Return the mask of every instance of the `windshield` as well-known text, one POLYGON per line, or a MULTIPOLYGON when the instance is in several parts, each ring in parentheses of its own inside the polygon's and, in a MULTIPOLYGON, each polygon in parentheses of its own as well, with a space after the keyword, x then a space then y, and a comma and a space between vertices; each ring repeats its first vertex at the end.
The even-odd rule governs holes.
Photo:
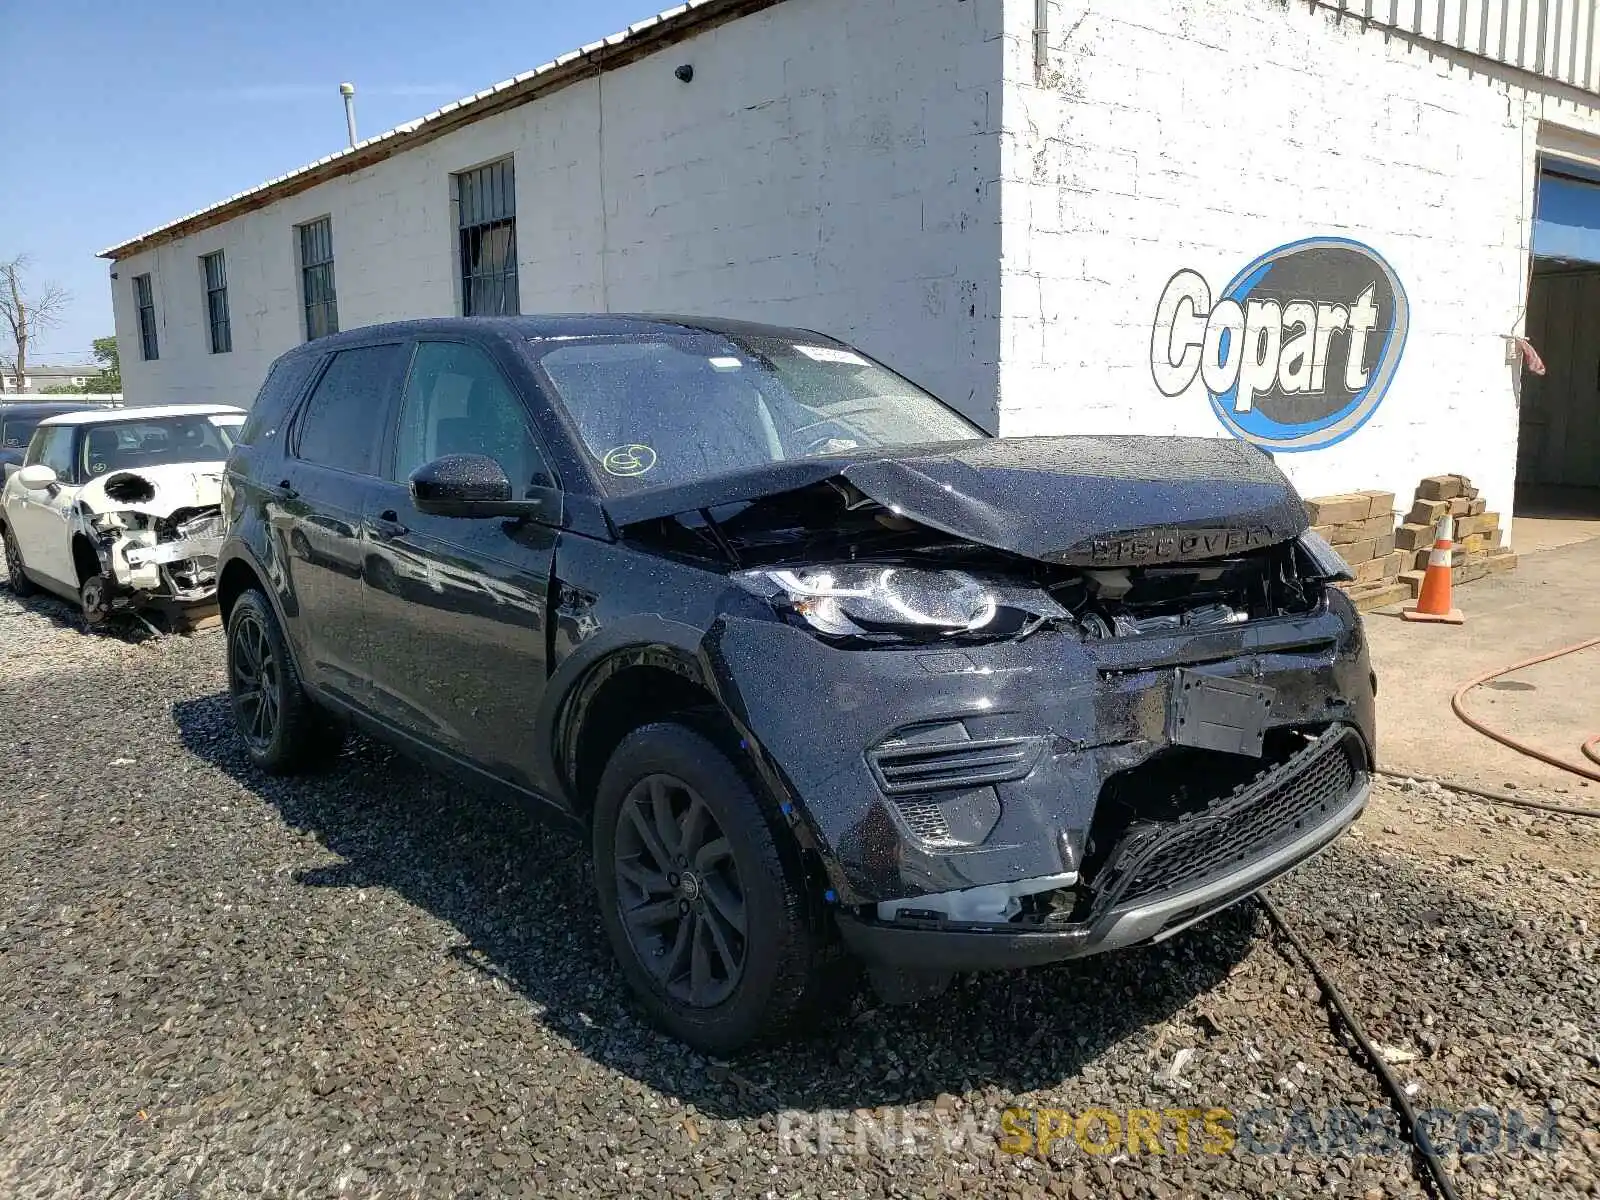
POLYGON ((985 432, 908 381, 852 351, 822 342, 692 333, 631 338, 603 337, 532 341, 531 348, 543 372, 572 419, 609 490, 620 491, 687 482, 717 474, 781 461, 879 448, 981 439, 985 432))
POLYGON ((232 445, 231 430, 218 423, 227 416, 181 415, 177 416, 124 421, 89 428, 83 444, 83 465, 87 477, 97 477, 111 472, 163 465, 220 461, 225 460, 232 445))
POLYGON ((34 430, 43 418, 39 416, 15 416, 7 418, 0 413, 0 449, 18 450, 26 447, 34 430))

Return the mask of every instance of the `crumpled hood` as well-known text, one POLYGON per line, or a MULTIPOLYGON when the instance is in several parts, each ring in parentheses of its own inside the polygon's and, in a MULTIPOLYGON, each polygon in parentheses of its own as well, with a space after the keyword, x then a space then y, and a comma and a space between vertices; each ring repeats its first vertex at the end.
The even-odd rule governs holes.
POLYGON ((771 496, 837 477, 898 515, 959 538, 1039 560, 1081 566, 1113 566, 1210 558, 1287 540, 1307 527, 1303 506, 1289 481, 1262 450, 1232 439, 1137 436, 1068 436, 985 440, 777 463, 684 485, 653 489, 606 501, 606 511, 616 525, 771 496))
POLYGON ((78 502, 95 513, 120 512, 137 512, 164 518, 181 509, 220 505, 224 464, 220 461, 161 465, 111 471, 90 481, 79 491, 78 502), (144 489, 137 485, 142 479, 149 487, 144 489), (148 494, 150 498, 127 498, 148 494))

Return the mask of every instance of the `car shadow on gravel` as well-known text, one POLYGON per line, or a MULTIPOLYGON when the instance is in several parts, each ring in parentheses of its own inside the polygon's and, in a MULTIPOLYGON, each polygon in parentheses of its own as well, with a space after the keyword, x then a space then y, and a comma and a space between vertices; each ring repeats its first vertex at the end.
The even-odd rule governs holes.
POLYGON ((144 642, 161 632, 159 625, 152 627, 130 614, 118 613, 99 627, 87 625, 80 608, 51 593, 40 591, 26 598, 18 596, 6 585, 0 585, 16 604, 28 612, 43 617, 59 628, 76 632, 86 637, 101 637, 133 644, 144 642))
POLYGON ((583 845, 520 805, 477 794, 421 769, 368 739, 355 736, 329 772, 291 780, 267 776, 248 763, 233 732, 227 697, 221 693, 174 704, 173 714, 185 746, 278 810, 287 825, 310 834, 344 861, 296 873, 305 888, 387 888, 458 930, 462 938, 445 952, 473 969, 503 980, 530 1002, 530 1014, 592 1059, 718 1118, 749 1118, 791 1109, 851 1109, 920 1102, 991 1086, 1010 1096, 1058 1086, 1114 1045, 1158 1023, 1220 983, 1249 950, 1258 930, 1255 906, 1238 906, 1160 945, 1033 971, 959 978, 945 996, 902 1009, 883 1005, 863 987, 850 1016, 814 1036, 749 1053, 732 1064, 715 1063, 645 1025, 630 1002, 601 931, 583 845))

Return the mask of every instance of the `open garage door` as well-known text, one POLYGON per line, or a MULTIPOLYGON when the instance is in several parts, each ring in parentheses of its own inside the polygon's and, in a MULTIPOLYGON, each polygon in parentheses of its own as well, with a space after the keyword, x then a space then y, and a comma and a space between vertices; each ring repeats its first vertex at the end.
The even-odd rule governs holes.
POLYGON ((1524 374, 1520 411, 1517 478, 1517 513, 1548 511, 1549 515, 1600 516, 1600 170, 1585 164, 1547 157, 1542 161, 1536 205, 1533 244, 1534 259, 1527 318, 1527 336, 1546 364, 1546 375, 1524 374))

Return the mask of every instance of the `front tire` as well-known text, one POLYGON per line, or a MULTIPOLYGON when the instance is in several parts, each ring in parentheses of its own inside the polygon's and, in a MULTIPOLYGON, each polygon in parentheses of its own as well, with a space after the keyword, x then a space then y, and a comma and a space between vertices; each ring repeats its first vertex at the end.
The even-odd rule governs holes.
POLYGON ((275 774, 298 773, 326 765, 338 752, 344 728, 316 706, 305 691, 275 615, 264 594, 252 588, 239 595, 230 613, 227 632, 227 662, 229 689, 235 723, 249 757, 256 766, 275 774))
POLYGON ((658 723, 634 731, 614 751, 599 784, 594 813, 593 850, 602 921, 625 976, 653 1022, 698 1050, 718 1056, 731 1054, 758 1040, 779 1037, 809 1023, 853 993, 838 948, 811 926, 804 875, 791 842, 738 767, 711 738, 682 724, 658 723))
POLYGON ((10 590, 20 599, 36 594, 38 587, 26 577, 20 549, 11 530, 8 527, 0 531, 0 538, 3 542, 10 590))

